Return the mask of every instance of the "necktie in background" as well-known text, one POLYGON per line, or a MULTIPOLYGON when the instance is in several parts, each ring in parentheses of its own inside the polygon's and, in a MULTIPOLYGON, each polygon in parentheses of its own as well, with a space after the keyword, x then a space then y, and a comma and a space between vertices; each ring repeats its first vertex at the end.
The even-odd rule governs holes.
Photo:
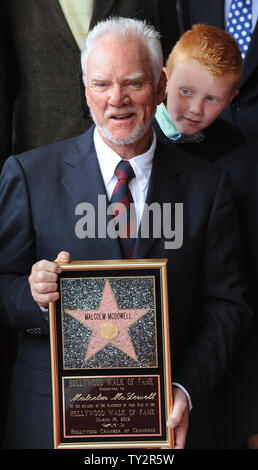
POLYGON ((125 160, 121 160, 117 166, 115 172, 118 181, 113 191, 110 203, 114 206, 112 207, 114 216, 118 217, 117 221, 119 224, 119 235, 124 256, 127 259, 131 258, 133 254, 135 243, 135 238, 137 226, 136 217, 136 213, 132 196, 128 184, 135 175, 134 171, 129 161, 125 160))
POLYGON ((251 40, 252 22, 252 0, 232 0, 231 4, 226 28, 228 33, 235 39, 239 46, 241 53, 243 62, 244 60, 251 40))

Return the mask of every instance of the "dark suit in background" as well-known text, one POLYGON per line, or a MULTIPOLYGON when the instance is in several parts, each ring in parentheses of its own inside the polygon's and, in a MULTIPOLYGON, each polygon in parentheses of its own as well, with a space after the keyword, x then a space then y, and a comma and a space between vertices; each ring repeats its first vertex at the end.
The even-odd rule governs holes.
MULTIPOLYGON (((251 42, 243 66, 243 73, 239 87, 239 93, 222 113, 222 117, 234 123, 241 128, 244 133, 247 141, 257 136, 258 97, 258 56, 257 52, 258 46, 258 23, 252 33, 251 42)), ((202 23, 220 28, 225 29, 224 10, 224 0, 177 0, 180 29, 181 34, 192 27, 193 24, 202 23)))
MULTIPOLYGON (((75 234, 75 225, 78 219, 74 210, 79 203, 86 201, 94 205, 97 217, 98 195, 106 193, 97 159, 91 129, 84 134, 73 139, 12 157, 5 164, 0 181, 0 300, 6 324, 19 332, 19 348, 13 380, 7 430, 7 446, 19 448, 48 448, 52 446, 52 431, 50 366, 48 328, 41 311, 31 295, 28 279, 32 265, 40 259, 53 260, 62 249, 71 252, 71 259, 121 259, 119 239, 78 239, 75 234), (26 334, 28 328, 41 328, 42 335, 26 334)), ((208 398, 220 380, 230 356, 249 323, 250 311, 244 300, 244 285, 239 274, 237 258, 238 246, 238 230, 231 186, 227 175, 218 168, 177 150, 158 143, 155 153, 146 202, 171 203, 184 202, 184 238, 182 247, 178 249, 165 249, 163 236, 155 238, 151 227, 149 238, 137 239, 133 258, 168 258, 168 292, 171 321, 173 373, 173 381, 180 383, 190 394, 194 408, 198 414, 200 403, 207 403, 208 398)), ((213 408, 212 400, 209 406, 213 408)))
MULTIPOLYGON (((19 153, 29 149, 56 142, 83 133, 92 123, 88 108, 85 102, 84 89, 81 76, 80 50, 73 36, 58 0, 3 0, 6 27, 6 34, 8 39, 9 75, 17 77, 12 96, 14 123, 12 135, 13 141, 12 153, 19 153)), ((112 15, 145 19, 156 27, 162 33, 162 42, 165 56, 178 38, 178 27, 175 2, 151 0, 95 0, 90 29, 99 21, 112 15)))
POLYGON ((6 37, 4 33, 4 25, 3 18, 1 15, 0 20, 0 104, 1 102, 0 111, 0 172, 4 162, 6 158, 11 152, 11 103, 9 97, 9 92, 8 79, 9 79, 7 71, 7 60, 5 44, 6 37))
POLYGON ((190 154, 203 158, 212 163, 220 156, 231 151, 241 145, 245 142, 244 136, 239 128, 227 121, 220 118, 217 118, 210 126, 202 130, 206 138, 202 142, 198 143, 189 142, 185 143, 178 143, 175 141, 171 142, 171 140, 164 134, 157 121, 155 119, 153 125, 156 133, 159 139, 168 145, 177 146, 178 149, 190 154))
MULTIPOLYGON (((248 281, 250 302, 254 313, 251 326, 248 332, 247 339, 242 344, 235 363, 235 367, 231 370, 230 385, 230 395, 235 397, 235 401, 231 401, 231 406, 229 414, 231 421, 232 438, 235 443, 244 444, 249 437, 258 433, 258 403, 257 399, 258 393, 258 293, 257 289, 258 281, 258 195, 257 186, 258 164, 258 139, 257 139, 243 146, 220 158, 216 161, 216 165, 228 171, 232 179, 236 195, 239 213, 240 229, 243 241, 244 251, 245 256, 244 263, 246 277, 248 281)), ((256 449, 258 443, 256 438, 256 449)))

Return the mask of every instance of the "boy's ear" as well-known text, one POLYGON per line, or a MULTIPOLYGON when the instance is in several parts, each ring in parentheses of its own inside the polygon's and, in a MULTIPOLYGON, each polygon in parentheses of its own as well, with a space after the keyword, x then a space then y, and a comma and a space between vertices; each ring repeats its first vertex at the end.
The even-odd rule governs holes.
POLYGON ((168 75, 167 69, 164 65, 163 70, 165 72, 167 79, 169 78, 168 75))
MULTIPOLYGON (((169 78, 168 74, 167 69, 166 67, 163 67, 163 72, 165 73, 166 77, 166 79, 168 83, 169 78)), ((166 84, 166 94, 167 92, 167 83, 166 84)))
POLYGON ((236 96, 239 94, 239 90, 237 89, 235 90, 234 90, 230 96, 229 100, 228 101, 228 105, 235 97, 236 96))

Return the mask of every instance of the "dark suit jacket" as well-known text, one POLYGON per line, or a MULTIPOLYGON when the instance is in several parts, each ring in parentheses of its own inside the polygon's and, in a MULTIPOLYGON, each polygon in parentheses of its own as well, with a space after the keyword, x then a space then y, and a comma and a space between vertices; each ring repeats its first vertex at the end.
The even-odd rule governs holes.
POLYGON ((0 22, 0 101, 1 105, 0 110, 0 173, 3 164, 7 156, 10 155, 11 149, 11 106, 9 94, 8 78, 7 69, 7 60, 5 44, 4 23, 1 15, 0 22))
POLYGON ((239 216, 240 230, 243 242, 245 256, 244 261, 245 276, 248 281, 249 291, 249 301, 252 306, 254 314, 245 341, 240 346, 239 351, 235 361, 235 367, 231 372, 231 392, 236 393, 236 399, 234 403, 232 401, 231 412, 232 428, 234 433, 235 439, 241 437, 245 439, 250 436, 258 433, 258 407, 257 402, 258 380, 258 346, 257 342, 258 334, 258 294, 257 290, 258 278, 258 247, 257 243, 258 231, 258 208, 257 185, 258 163, 257 159, 258 147, 258 141, 257 139, 223 156, 216 161, 216 165, 228 171, 231 177, 235 190, 239 216))
MULTIPOLYGON (((243 67, 243 73, 239 87, 239 94, 234 98, 232 102, 222 113, 222 117, 231 121, 241 128, 248 140, 257 136, 258 91, 258 56, 257 52, 258 40, 258 22, 252 35, 251 41, 243 67)), ((224 0, 177 0, 181 33, 190 28, 193 24, 202 23, 220 28, 225 29, 224 12, 224 0)))
POLYGON ((212 163, 220 156, 231 151, 244 143, 245 139, 240 129, 229 122, 218 117, 210 126, 204 129, 205 139, 199 143, 179 143, 173 142, 164 134, 156 120, 154 120, 153 126, 159 139, 168 145, 176 145, 178 149, 193 155, 203 158, 212 163))
MULTIPOLYGON (((69 250, 72 259, 121 259, 119 240, 114 239, 80 239, 75 236, 75 225, 78 219, 75 213, 76 205, 82 202, 90 202, 97 209, 97 195, 106 193, 97 161, 91 129, 81 136, 8 159, 4 167, 0 183, 0 257, 1 261, 0 292, 0 307, 4 312, 3 321, 20 332, 20 341, 11 397, 6 444, 10 447, 52 447, 51 420, 48 328, 40 310, 33 300, 29 289, 28 276, 34 263, 41 259, 54 259, 60 250, 69 250), (27 335, 23 333, 29 328, 40 328, 45 336, 27 335)), ((181 249, 164 249, 164 236, 137 240, 134 254, 134 258, 168 258, 169 305, 171 318, 173 381, 181 383, 190 393, 194 407, 205 401, 220 379, 232 352, 249 322, 250 311, 244 300, 244 287, 238 268, 238 233, 231 187, 226 173, 209 164, 159 143, 155 153, 146 203, 184 202, 184 240, 181 249)))
MULTIPOLYGON (((12 153, 19 153, 29 149, 55 142, 77 135, 85 131, 92 123, 87 105, 85 101, 84 90, 81 75, 80 50, 73 36, 58 0, 3 0, 3 4, 1 14, 5 15, 7 30, 9 65, 9 82, 13 76, 17 78, 12 88, 12 99, 14 120, 12 153)), ((178 37, 178 28, 176 12, 176 6, 174 2, 166 8, 166 18, 164 18, 163 10, 157 0, 104 0, 94 0, 94 8, 90 28, 94 27, 97 22, 106 18, 111 15, 145 19, 156 27, 161 32, 164 51, 168 51, 178 37)))

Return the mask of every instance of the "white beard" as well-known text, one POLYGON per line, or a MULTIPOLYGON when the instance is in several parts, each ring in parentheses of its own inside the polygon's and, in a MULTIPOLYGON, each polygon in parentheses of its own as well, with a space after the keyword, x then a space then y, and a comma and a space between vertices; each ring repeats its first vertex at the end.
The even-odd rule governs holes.
POLYGON ((100 126, 94 113, 91 108, 90 110, 91 116, 93 120, 97 127, 105 138, 109 141, 116 145, 128 145, 133 144, 142 138, 149 128, 152 120, 152 118, 146 123, 141 122, 132 134, 127 137, 123 139, 117 139, 117 138, 113 136, 112 132, 104 125, 105 126, 100 126))

